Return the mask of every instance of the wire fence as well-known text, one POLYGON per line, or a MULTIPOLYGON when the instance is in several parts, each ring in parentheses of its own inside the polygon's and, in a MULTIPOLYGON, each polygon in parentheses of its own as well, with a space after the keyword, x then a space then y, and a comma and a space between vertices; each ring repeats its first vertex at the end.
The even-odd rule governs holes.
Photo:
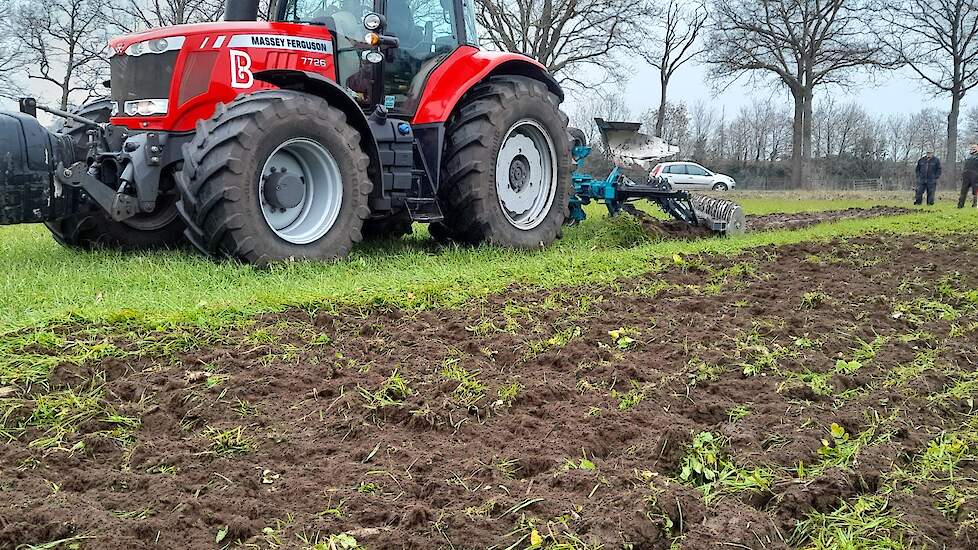
MULTIPOLYGON (((915 181, 910 177, 881 177, 876 178, 826 179, 819 179, 811 178, 802 186, 793 185, 789 178, 749 178, 737 182, 737 188, 748 190, 768 190, 777 191, 810 190, 853 191, 874 192, 909 191, 915 189, 915 181)), ((943 184, 943 188, 952 189, 948 184, 943 184)))

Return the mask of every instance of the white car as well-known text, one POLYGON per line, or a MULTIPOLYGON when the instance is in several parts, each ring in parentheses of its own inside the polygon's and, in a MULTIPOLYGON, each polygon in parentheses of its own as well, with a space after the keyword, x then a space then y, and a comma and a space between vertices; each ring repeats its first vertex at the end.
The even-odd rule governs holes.
POLYGON ((664 162, 656 165, 650 173, 650 177, 665 177, 676 189, 719 190, 729 190, 735 188, 736 184, 735 180, 727 175, 713 172, 696 163, 690 162, 664 162))

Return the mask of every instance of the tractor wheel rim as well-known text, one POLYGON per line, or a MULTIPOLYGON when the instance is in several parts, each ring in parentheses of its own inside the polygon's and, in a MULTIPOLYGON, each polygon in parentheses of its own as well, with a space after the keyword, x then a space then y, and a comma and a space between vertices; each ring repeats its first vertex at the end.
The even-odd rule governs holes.
POLYGON ((318 142, 304 138, 296 138, 281 144, 273 151, 262 168, 258 192, 262 213, 267 224, 278 237, 292 244, 303 245, 317 241, 329 232, 338 218, 342 202, 343 184, 339 166, 329 151, 318 142), (289 174, 291 183, 299 185, 298 191, 301 197, 294 206, 275 204, 266 192, 265 186, 274 184, 276 175, 289 174))
POLYGON ((497 195, 500 207, 509 223, 520 230, 530 230, 540 225, 550 211, 557 191, 557 159, 553 141, 543 126, 535 120, 524 119, 515 123, 504 136, 497 159, 495 174, 497 195))

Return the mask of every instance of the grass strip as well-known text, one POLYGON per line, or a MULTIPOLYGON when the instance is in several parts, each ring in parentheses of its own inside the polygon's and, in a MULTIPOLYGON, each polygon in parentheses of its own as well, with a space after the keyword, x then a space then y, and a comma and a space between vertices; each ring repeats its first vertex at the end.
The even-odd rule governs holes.
POLYGON ((978 217, 973 210, 943 209, 885 218, 848 220, 796 230, 761 232, 730 239, 714 238, 695 241, 653 240, 629 217, 589 219, 582 227, 567 230, 564 238, 543 251, 513 251, 490 247, 467 248, 437 247, 421 231, 413 238, 387 244, 362 246, 347 260, 334 263, 299 263, 260 269, 228 262, 215 263, 194 253, 176 251, 132 254, 105 251, 86 253, 62 249, 51 240, 43 228, 25 226, 0 229, 0 334, 32 327, 42 327, 67 321, 83 323, 122 323, 164 327, 171 325, 221 326, 262 313, 297 307, 315 309, 349 306, 389 305, 408 308, 452 307, 505 289, 513 283, 544 288, 603 283, 648 272, 655 258, 704 253, 733 254, 749 248, 852 236, 873 232, 896 234, 978 231, 978 217))

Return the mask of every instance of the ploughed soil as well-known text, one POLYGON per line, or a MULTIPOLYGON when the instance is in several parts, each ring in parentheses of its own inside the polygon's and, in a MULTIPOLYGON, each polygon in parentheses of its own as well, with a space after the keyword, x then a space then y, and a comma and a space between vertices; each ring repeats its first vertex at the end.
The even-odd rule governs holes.
MULTIPOLYGON (((944 236, 875 236, 756 249, 737 256, 680 258, 650 266, 650 274, 608 286, 535 290, 517 288, 453 310, 288 311, 216 334, 189 331, 171 335, 179 345, 156 346, 140 354, 57 365, 48 387, 17 385, 13 390, 24 406, 2 421, 5 430, 17 425, 45 393, 100 387, 101 404, 140 421, 127 435, 105 435, 120 424, 94 418, 75 423, 55 450, 30 443, 48 434, 31 426, 0 446, 0 549, 71 538, 83 548, 306 548, 344 532, 366 548, 528 548, 534 541, 666 549, 676 540, 687 549, 804 547, 815 532, 797 524, 820 513, 844 512, 861 497, 883 504, 861 519, 892 518, 889 530, 871 528, 861 540, 888 536, 910 547, 975 548, 978 543, 978 463, 965 459, 953 466, 953 478, 924 466, 924 453, 941 432, 968 433, 978 344, 978 314, 969 291, 978 287, 976 234, 944 236), (715 489, 708 502, 698 478, 680 476, 694 436, 711 433, 725 465, 770 472, 764 487, 715 489), (224 448, 213 441, 221 430, 240 435, 224 448), (948 485, 956 490, 951 507, 941 506, 948 485)), ((122 330, 107 339, 123 350, 139 351, 144 334, 122 330)), ((69 341, 101 328, 73 327, 62 332, 69 341)))
MULTIPOLYGON (((877 205, 870 208, 851 208, 839 210, 795 213, 778 213, 762 215, 746 215, 747 231, 760 231, 782 229, 798 229, 826 222, 832 222, 850 219, 872 218, 905 214, 913 212, 910 208, 877 205)), ((693 226, 677 220, 659 220, 634 209, 630 209, 638 218, 644 229, 651 234, 665 238, 675 238, 694 239, 714 235, 711 231, 702 227, 693 226)))
POLYGON ((913 209, 902 207, 876 205, 868 209, 856 208, 851 208, 840 210, 794 213, 788 214, 778 213, 763 215, 747 215, 747 228, 754 231, 783 229, 796 229, 811 226, 819 223, 839 221, 850 219, 872 218, 876 217, 898 215, 912 213, 913 209))

